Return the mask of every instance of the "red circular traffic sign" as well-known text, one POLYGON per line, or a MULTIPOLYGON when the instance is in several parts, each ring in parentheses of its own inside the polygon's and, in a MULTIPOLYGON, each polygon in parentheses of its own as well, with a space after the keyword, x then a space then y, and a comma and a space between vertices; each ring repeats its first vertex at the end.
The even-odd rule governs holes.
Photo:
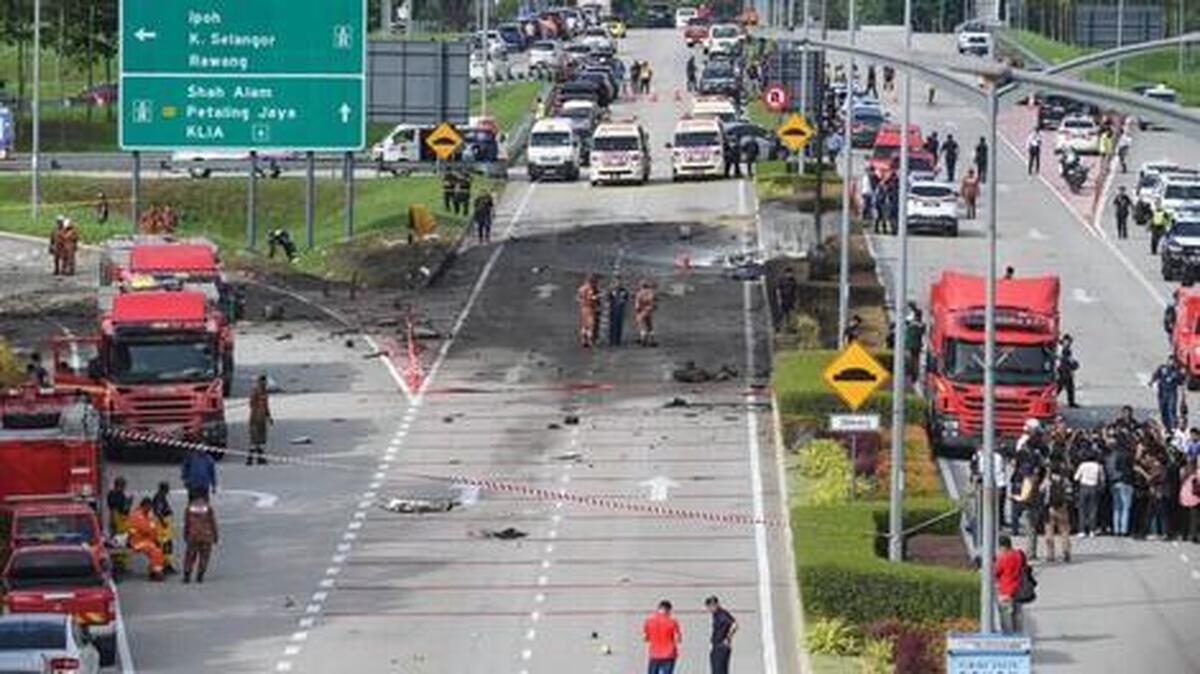
POLYGON ((764 90, 763 99, 766 106, 770 111, 778 113, 787 109, 790 104, 790 95, 786 88, 779 84, 775 84, 768 87, 764 90))

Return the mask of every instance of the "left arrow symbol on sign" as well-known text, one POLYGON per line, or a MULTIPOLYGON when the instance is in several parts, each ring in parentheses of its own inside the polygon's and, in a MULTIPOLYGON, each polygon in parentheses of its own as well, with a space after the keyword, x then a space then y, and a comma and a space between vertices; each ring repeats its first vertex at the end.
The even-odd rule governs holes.
POLYGON ((153 31, 150 31, 143 27, 137 30, 134 35, 137 40, 141 42, 144 42, 148 40, 153 40, 157 38, 157 33, 153 31))
POLYGON ((341 117, 341 120, 343 124, 349 123, 352 110, 348 103, 343 103, 338 111, 341 117))

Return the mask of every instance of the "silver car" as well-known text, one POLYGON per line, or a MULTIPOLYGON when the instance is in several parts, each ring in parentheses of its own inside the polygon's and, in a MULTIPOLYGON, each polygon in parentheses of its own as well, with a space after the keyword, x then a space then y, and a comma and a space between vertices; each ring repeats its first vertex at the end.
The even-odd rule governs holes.
POLYGON ((0 616, 0 672, 16 674, 55 672, 86 674, 97 674, 100 670, 100 656, 84 629, 68 615, 56 614, 29 613, 0 616))

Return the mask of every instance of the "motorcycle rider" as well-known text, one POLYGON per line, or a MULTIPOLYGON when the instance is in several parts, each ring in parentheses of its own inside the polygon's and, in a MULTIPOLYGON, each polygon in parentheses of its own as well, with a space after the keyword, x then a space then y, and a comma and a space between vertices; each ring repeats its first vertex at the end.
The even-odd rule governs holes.
POLYGON ((1083 165, 1074 149, 1067 147, 1060 150, 1060 176, 1065 180, 1072 191, 1078 192, 1086 181, 1088 172, 1087 167, 1083 165))

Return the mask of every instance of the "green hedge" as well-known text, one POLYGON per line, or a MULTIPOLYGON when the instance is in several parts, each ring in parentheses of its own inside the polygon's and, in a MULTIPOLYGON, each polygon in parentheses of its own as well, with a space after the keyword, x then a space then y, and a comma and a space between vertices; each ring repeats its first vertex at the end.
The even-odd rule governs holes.
MULTIPOLYGON (((881 513, 886 521, 886 503, 853 503, 834 506, 799 506, 792 513, 799 581, 806 612, 813 616, 838 617, 860 624, 883 618, 894 618, 911 622, 976 617, 979 609, 979 584, 977 572, 905 563, 893 564, 876 554, 876 541, 881 513)), ((947 501, 936 499, 918 501, 905 518, 907 523, 916 523, 951 507, 947 501)))
MULTIPOLYGON (((830 350, 788 351, 777 355, 773 373, 773 386, 783 414, 810 418, 849 413, 849 409, 837 394, 825 383, 822 373, 838 352, 830 350)), ((892 384, 890 380, 865 403, 859 412, 882 414, 886 426, 892 409, 892 384)), ((925 408, 923 399, 910 393, 906 398, 906 415, 909 422, 918 422, 924 418, 925 408)), ((890 352, 882 351, 873 354, 890 373, 892 362, 890 352)))

